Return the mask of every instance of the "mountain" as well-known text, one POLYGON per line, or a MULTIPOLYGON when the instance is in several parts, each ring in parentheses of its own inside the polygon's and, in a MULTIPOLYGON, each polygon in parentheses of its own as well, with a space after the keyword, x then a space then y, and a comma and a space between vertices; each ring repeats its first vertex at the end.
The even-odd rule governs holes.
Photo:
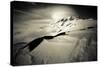
POLYGON ((74 17, 70 16, 72 17, 62 18, 55 22, 50 25, 52 26, 50 26, 52 30, 56 30, 55 32, 51 32, 51 33, 55 33, 55 35, 48 36, 44 36, 34 39, 28 43, 27 42, 26 46, 18 50, 18 53, 16 54, 15 61, 16 65, 34 64, 44 64, 59 63, 72 62, 89 61, 93 61, 97 60, 97 28, 96 24, 97 26, 97 21, 93 19, 83 19, 74 17))

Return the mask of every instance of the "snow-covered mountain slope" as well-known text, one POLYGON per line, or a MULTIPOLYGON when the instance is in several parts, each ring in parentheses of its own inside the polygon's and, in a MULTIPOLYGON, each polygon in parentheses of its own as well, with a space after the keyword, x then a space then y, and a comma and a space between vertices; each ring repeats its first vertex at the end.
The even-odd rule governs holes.
MULTIPOLYGON (((35 49, 33 49, 30 53, 28 47, 26 47, 18 52, 18 55, 16 57, 16 64, 20 65, 27 64, 44 64, 59 63, 70 62, 87 61, 96 60, 97 56, 96 58, 97 42, 97 21, 92 19, 76 19, 78 18, 71 19, 71 17, 67 18, 66 18, 67 20, 66 21, 61 19, 56 22, 49 24, 49 26, 45 29, 48 29, 49 33, 46 35, 55 35, 62 32, 66 32, 66 35, 64 35, 58 36, 52 39, 46 40, 48 39, 44 39, 35 49)), ((33 46, 35 45, 33 44, 32 44, 33 46)))

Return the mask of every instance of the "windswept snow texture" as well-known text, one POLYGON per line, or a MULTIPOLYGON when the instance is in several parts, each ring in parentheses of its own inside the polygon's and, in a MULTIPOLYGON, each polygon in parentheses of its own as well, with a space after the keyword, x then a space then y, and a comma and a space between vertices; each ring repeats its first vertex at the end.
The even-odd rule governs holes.
POLYGON ((45 64, 64 63, 75 62, 92 61, 96 61, 97 59, 97 22, 96 11, 96 7, 94 6, 87 6, 71 5, 53 4, 42 3, 20 2, 15 2, 17 1, 13 2, 12 1, 13 15, 13 55, 14 65, 21 65, 40 64, 45 64), (31 51, 29 48, 30 44, 31 46, 31 51), (61 33, 64 32, 65 32, 65 34, 61 33), (93 14, 92 12, 93 10, 93 14), (41 39, 38 39, 39 38, 41 39))

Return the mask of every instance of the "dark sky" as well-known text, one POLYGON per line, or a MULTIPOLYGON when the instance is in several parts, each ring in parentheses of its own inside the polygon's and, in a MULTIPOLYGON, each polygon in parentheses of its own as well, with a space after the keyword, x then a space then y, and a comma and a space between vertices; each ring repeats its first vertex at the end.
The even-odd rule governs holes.
POLYGON ((28 2, 20 1, 22 2, 17 1, 13 1, 12 3, 12 7, 15 9, 19 10, 28 11, 32 9, 34 9, 45 8, 49 6, 61 5, 68 6, 72 7, 78 14, 80 16, 84 18, 90 18, 97 19, 97 6, 81 5, 77 5, 65 4, 59 4, 55 3, 51 4, 52 3, 47 3, 33 2, 28 2))
POLYGON ((97 19, 97 7, 95 6, 81 6, 75 5, 77 6, 72 6, 76 11, 79 15, 85 18, 92 18, 97 19))

